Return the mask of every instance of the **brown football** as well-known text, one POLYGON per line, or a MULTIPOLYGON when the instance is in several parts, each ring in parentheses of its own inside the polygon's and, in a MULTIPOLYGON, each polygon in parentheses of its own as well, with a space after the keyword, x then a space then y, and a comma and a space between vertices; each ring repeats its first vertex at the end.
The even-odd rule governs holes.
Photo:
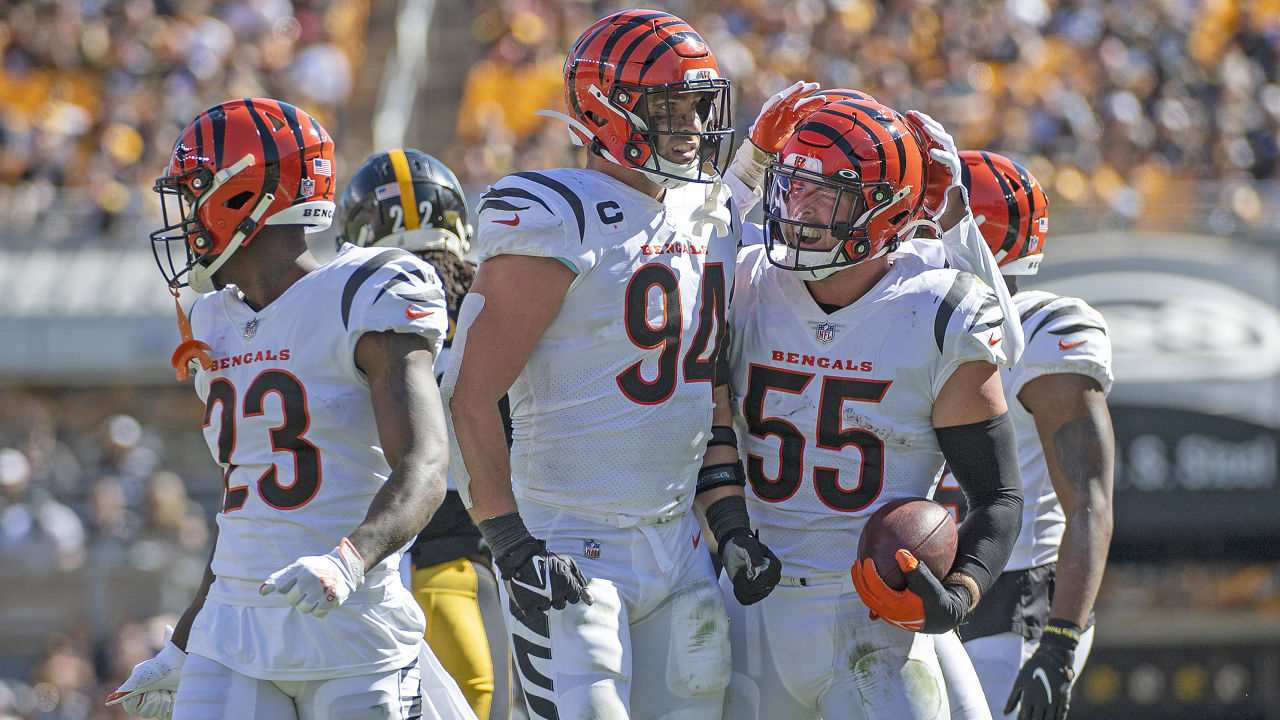
POLYGON ((910 497, 892 500, 879 507, 868 520, 861 533, 858 545, 858 561, 870 557, 874 562, 878 573, 889 587, 896 590, 906 589, 906 577, 896 562, 895 555, 900 548, 908 550, 940 580, 948 573, 954 561, 957 544, 957 533, 955 520, 949 511, 941 505, 927 499, 910 497))

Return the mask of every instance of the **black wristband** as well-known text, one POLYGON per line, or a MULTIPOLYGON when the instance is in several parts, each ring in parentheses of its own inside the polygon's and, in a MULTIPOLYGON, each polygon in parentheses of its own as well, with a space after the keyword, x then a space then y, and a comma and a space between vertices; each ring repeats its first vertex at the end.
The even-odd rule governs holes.
POLYGON ((1081 628, 1070 621, 1058 619, 1050 619, 1042 630, 1041 639, 1041 645, 1059 646, 1071 651, 1075 650, 1080 640, 1081 628))
POLYGON ((732 426, 712 426, 711 431, 711 437, 707 443, 707 448, 720 445, 732 447, 736 449, 738 446, 736 434, 732 426))
POLYGON ((745 472, 741 460, 736 462, 717 464, 703 467, 699 470, 695 494, 699 494, 715 488, 734 485, 740 487, 745 486, 746 481, 745 472))
POLYGON ((530 541, 536 540, 529 532, 518 512, 512 512, 481 521, 478 525, 480 531, 491 549, 495 559, 504 558, 513 550, 530 541))
POLYGON ((716 501, 709 506, 705 512, 707 523, 718 545, 723 548, 728 539, 744 534, 750 534, 750 522, 744 496, 732 495, 716 501))

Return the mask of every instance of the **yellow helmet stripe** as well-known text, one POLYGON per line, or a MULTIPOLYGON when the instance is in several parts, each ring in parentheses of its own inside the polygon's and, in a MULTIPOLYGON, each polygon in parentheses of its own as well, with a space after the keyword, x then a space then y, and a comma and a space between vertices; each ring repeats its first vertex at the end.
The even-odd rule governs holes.
POLYGON ((419 228, 419 219, 416 200, 408 162, 405 154, 402 149, 397 148, 389 151, 388 153, 400 191, 401 206, 404 214, 405 230, 415 230, 419 228))

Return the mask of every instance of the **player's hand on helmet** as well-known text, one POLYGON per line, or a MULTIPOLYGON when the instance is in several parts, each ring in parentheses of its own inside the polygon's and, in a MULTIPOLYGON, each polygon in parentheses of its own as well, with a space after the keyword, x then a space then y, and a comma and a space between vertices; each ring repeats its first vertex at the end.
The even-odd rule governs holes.
POLYGON ((1066 720, 1074 674, 1074 653, 1079 640, 1079 628, 1072 623, 1060 620, 1050 620, 1042 635, 1038 648, 1023 666, 1017 676, 1004 710, 1005 715, 1011 714, 1020 702, 1021 706, 1017 716, 1018 720, 1066 720))
POLYGON ((144 718, 156 718, 167 720, 172 716, 174 696, 180 680, 181 670, 187 654, 171 642, 173 627, 166 627, 165 642, 159 653, 154 657, 137 664, 126 681, 106 699, 106 706, 120 705, 128 712, 144 718))
POLYGON ((750 189, 757 190, 762 186, 765 168, 773 156, 781 150, 800 122, 825 104, 825 97, 812 94, 820 88, 818 83, 800 81, 769 98, 762 107, 761 112, 751 127, 748 138, 738 149, 729 170, 750 189))
POLYGON ((344 538, 334 550, 324 555, 302 557, 290 565, 272 574, 260 587, 260 594, 266 595, 274 592, 284 594, 287 600, 301 612, 323 617, 329 612, 341 606, 352 592, 364 583, 364 561, 348 539, 344 538))
POLYGON ((929 168, 929 181, 925 191, 924 208, 935 219, 941 217, 951 201, 968 204, 967 189, 963 186, 962 175, 963 164, 953 138, 940 123, 925 113, 913 110, 906 113, 907 119, 923 133, 927 142, 930 161, 929 168))
POLYGON ((936 634, 948 632, 959 625, 971 602, 970 590, 963 584, 956 582, 943 583, 934 576, 927 566, 919 562, 908 550, 897 551, 896 560, 907 579, 907 589, 898 591, 889 588, 877 572, 873 560, 865 557, 852 567, 852 577, 855 588, 863 602, 868 606, 872 618, 881 618, 896 626, 909 631, 936 634))
POLYGON ((826 100, 823 96, 814 94, 820 87, 818 83, 799 81, 786 89, 774 95, 766 101, 749 132, 750 142, 765 153, 775 154, 781 151, 799 123, 824 105, 826 100))
POLYGON ((548 551, 545 542, 530 535, 517 511, 480 521, 479 528, 489 545, 510 597, 516 608, 519 620, 553 609, 560 610, 571 604, 581 602, 591 605, 594 600, 587 586, 587 580, 572 558, 548 551))
POLYGON ((752 532, 743 528, 741 532, 732 535, 720 544, 720 558, 726 573, 732 582, 736 599, 743 605, 752 605, 768 596, 781 579, 781 561, 759 538, 758 532, 752 532))

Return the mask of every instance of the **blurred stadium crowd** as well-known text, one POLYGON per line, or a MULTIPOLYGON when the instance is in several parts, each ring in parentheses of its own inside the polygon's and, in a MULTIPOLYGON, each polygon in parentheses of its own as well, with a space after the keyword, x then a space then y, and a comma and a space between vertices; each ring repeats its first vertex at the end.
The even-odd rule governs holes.
MULTIPOLYGON (((857 87, 896 107, 923 109, 944 121, 963 147, 984 147, 1022 158, 1060 204, 1093 203, 1131 224, 1149 218, 1204 227, 1204 219, 1168 217, 1169 208, 1216 209, 1208 228, 1222 234, 1260 229, 1278 220, 1280 161, 1280 3, 1266 0, 1006 0, 1000 1, 874 0, 671 0, 663 8, 687 17, 713 48, 724 73, 733 80, 737 127, 746 128, 763 100, 795 78, 815 79, 827 87, 857 87)), ((364 59, 369 0, 91 0, 14 0, 0 10, 0 183, 10 187, 7 213, 39 213, 53 201, 55 188, 80 188, 101 229, 146 198, 142 194, 168 155, 170 139, 194 113, 227 97, 277 93, 316 115, 342 144, 354 73, 364 59)), ((560 70, 568 44, 590 21, 620 6, 616 0, 480 0, 470 31, 484 58, 469 71, 458 115, 457 143, 439 142, 467 186, 481 186, 514 169, 542 168, 575 162, 561 126, 532 115, 539 108, 558 108, 563 100, 560 70)))
MULTIPOLYGON (((1201 209, 1208 200, 1231 214, 1211 219, 1220 234, 1276 222, 1280 191, 1271 181, 1280 177, 1280 2, 1224 0, 1004 0, 949 2, 925 0, 799 0, 783 3, 760 0, 674 0, 663 7, 687 19, 707 41, 733 87, 736 128, 747 129, 764 100, 797 78, 866 91, 894 108, 923 110, 943 121, 962 147, 992 149, 1021 159, 1045 186, 1054 203, 1100 203, 1130 224, 1178 207, 1201 209)), ((533 109, 561 105, 560 67, 566 50, 580 30, 614 4, 537 0, 487 0, 473 26, 474 37, 489 48, 485 60, 470 71, 457 128, 465 146, 454 160, 465 182, 482 184, 515 169, 557 166, 567 161, 562 127, 534 122, 533 109)), ((1188 216, 1189 228, 1202 225, 1188 216)))
POLYGON ((4 652, 0 654, 0 719, 60 720, 128 717, 121 710, 103 708, 100 700, 127 677, 133 665, 152 656, 162 640, 164 627, 177 619, 163 610, 184 606, 199 581, 207 557, 212 506, 218 495, 216 473, 193 469, 200 437, 177 438, 156 429, 168 426, 168 418, 192 410, 188 389, 174 387, 131 402, 132 390, 38 392, 6 390, 0 396, 7 413, 0 425, 0 582, 4 587, 4 652), (103 407, 133 406, 148 412, 153 428, 128 414, 105 414, 103 407), (202 505, 189 495, 183 477, 193 471, 202 505))

